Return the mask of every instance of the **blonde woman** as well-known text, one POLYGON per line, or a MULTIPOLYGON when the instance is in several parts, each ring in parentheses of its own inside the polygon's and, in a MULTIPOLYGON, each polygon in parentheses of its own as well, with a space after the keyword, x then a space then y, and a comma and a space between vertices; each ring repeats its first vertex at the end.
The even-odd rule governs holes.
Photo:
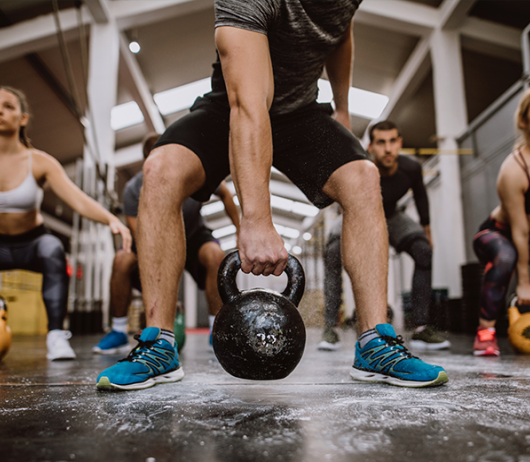
POLYGON ((529 249, 530 182, 530 89, 523 94, 515 115, 515 122, 522 135, 513 152, 504 160, 497 178, 497 189, 501 204, 495 208, 489 217, 481 226, 474 239, 474 250, 480 260, 485 266, 484 280, 481 289, 479 325, 474 344, 474 355, 479 356, 499 356, 500 352, 497 344, 495 326, 498 315, 503 306, 508 285, 515 269, 518 279, 516 293, 520 304, 530 304, 529 249))
POLYGON ((43 273, 42 294, 48 317, 47 358, 51 360, 70 359, 75 358, 75 354, 68 341, 72 333, 63 330, 63 322, 66 316, 68 285, 65 252, 59 239, 47 232, 40 210, 43 194, 42 187, 47 182, 52 190, 72 208, 86 218, 108 225, 114 234, 121 234, 125 248, 130 250, 131 240, 130 232, 118 219, 99 204, 84 193, 69 179, 59 162, 49 155, 32 147, 26 133, 26 129, 29 121, 29 111, 26 99, 22 92, 10 87, 0 86, 0 270, 21 269, 43 273))

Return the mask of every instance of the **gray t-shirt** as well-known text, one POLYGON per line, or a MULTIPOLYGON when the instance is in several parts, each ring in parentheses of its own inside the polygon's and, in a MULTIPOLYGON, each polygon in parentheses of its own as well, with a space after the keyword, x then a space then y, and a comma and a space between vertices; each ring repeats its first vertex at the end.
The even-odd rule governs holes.
MULTIPOLYGON (((264 34, 268 37, 275 87, 274 97, 270 114, 284 114, 305 106, 317 100, 318 91, 317 83, 322 74, 326 59, 336 48, 351 22, 353 16, 362 0, 215 0, 215 27, 230 26, 264 34)), ((226 91, 220 65, 216 63, 212 80, 212 93, 204 96, 227 104, 226 91)))
MULTIPOLYGON (((200 212, 202 206, 202 202, 197 201, 191 198, 187 198, 183 204, 183 214, 186 238, 187 240, 197 232, 201 228, 205 226, 205 223, 200 212)), ((139 172, 130 180, 126 184, 123 195, 124 211, 124 215, 132 217, 137 217, 139 204, 140 194, 143 182, 143 172, 139 172)), ((215 193, 219 194, 219 186, 215 193)))

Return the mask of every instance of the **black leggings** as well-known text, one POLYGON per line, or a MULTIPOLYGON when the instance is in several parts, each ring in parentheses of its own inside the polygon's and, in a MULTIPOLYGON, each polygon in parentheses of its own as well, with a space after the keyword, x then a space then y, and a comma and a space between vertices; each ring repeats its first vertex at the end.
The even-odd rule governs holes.
POLYGON ((474 250, 481 263, 485 265, 484 278, 481 288, 480 303, 480 317, 485 320, 490 321, 495 321, 503 306, 509 283, 516 265, 518 256, 517 251, 511 239, 511 235, 509 229, 494 220, 490 218, 481 225, 479 232, 475 235, 473 243, 474 250))
POLYGON ((68 290, 68 277, 66 269, 66 257, 61 241, 56 237, 48 233, 42 225, 26 233, 13 236, 0 234, 0 271, 18 269, 42 273, 43 277, 42 286, 42 294, 48 317, 48 330, 63 329, 63 322, 66 315, 68 290))

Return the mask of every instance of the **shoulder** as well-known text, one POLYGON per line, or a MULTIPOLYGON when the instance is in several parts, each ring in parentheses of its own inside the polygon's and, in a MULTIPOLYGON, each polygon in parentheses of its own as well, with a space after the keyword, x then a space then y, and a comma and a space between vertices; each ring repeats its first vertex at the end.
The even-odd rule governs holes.
POLYGON ((516 160, 514 153, 512 153, 502 162, 499 172, 497 181, 499 185, 506 187, 519 189, 522 188, 526 190, 528 186, 528 178, 524 170, 523 171, 524 166, 520 160, 521 164, 516 160))
POLYGON ((229 26, 261 33, 266 33, 272 20, 275 18, 279 0, 254 0, 249 2, 248 0, 215 0, 215 27, 229 26))
POLYGON ((60 163, 54 157, 47 153, 43 151, 33 148, 30 149, 31 153, 33 162, 34 162, 40 165, 49 165, 51 164, 56 165, 60 165, 60 163))
POLYGON ((30 149, 32 160, 32 168, 34 176, 38 179, 48 174, 63 170, 63 168, 59 161, 49 154, 43 151, 33 148, 30 149))

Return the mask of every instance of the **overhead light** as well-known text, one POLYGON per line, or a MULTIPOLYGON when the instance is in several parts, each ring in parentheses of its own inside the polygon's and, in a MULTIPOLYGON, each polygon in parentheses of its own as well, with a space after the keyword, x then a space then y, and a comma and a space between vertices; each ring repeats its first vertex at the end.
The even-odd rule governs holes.
MULTIPOLYGON (((282 210, 304 216, 313 217, 317 215, 319 211, 319 209, 313 205, 284 198, 279 196, 271 195, 271 208, 282 210)), ((204 205, 201 211, 201 216, 208 216, 219 212, 223 210, 224 206, 221 201, 217 201, 204 205)), ((240 206, 238 197, 234 194, 233 199, 236 206, 240 206)))
MULTIPOLYGON (((353 87, 350 87, 348 98, 349 113, 367 119, 374 119, 379 117, 388 103, 389 99, 387 96, 377 93, 368 91, 353 87)), ((320 78, 318 82, 319 93, 317 101, 320 102, 332 102, 333 96, 330 82, 320 78)))
POLYGON ((200 211, 201 215, 205 217, 220 212, 224 210, 224 205, 222 201, 216 201, 202 206, 201 210, 200 211))
POLYGON ((137 41, 131 41, 129 44, 129 48, 131 52, 135 54, 139 52, 142 49, 137 41))
POLYGON ((307 241, 311 240, 312 236, 312 234, 308 232, 306 232, 303 234, 303 238, 306 242, 307 241))
POLYGON ((312 205, 296 201, 293 201, 293 205, 292 212, 301 215, 312 217, 316 216, 319 212, 318 208, 312 205))
MULTIPOLYGON (((161 114, 165 116, 174 113, 190 108, 197 97, 211 91, 211 78, 207 77, 190 83, 161 92, 157 93, 153 96, 155 102, 158 107, 161 114)), ((388 96, 351 87, 349 91, 349 112, 354 115, 365 118, 370 119, 378 118, 386 106, 389 100, 388 96)), ((329 81, 320 78, 318 82, 319 91, 318 102, 332 102, 333 96, 329 81)), ((116 130, 142 122, 144 120, 142 116, 140 121, 136 115, 128 125, 124 125, 125 122, 118 124, 119 128, 112 127, 116 130)), ((138 41, 132 41, 129 45, 131 52, 138 53, 141 49, 138 41)), ((137 104, 133 102, 129 104, 137 104)), ((316 214, 308 216, 315 216, 316 214)))
MULTIPOLYGON (((274 224, 275 229, 280 235, 288 238, 295 239, 299 237, 300 233, 297 229, 285 226, 274 224)), ((217 239, 225 237, 236 233, 237 229, 234 225, 229 225, 224 227, 218 228, 212 231, 213 237, 217 239)))
POLYGON ((289 211, 296 214, 313 217, 317 215, 320 209, 312 205, 297 201, 284 198, 279 196, 271 195, 271 204, 272 208, 281 209, 279 210, 289 211))
POLYGON ((190 108, 197 97, 211 91, 211 80, 209 77, 191 83, 158 93, 153 96, 154 100, 158 107, 162 115, 166 115, 184 110, 190 108))
POLYGON ((293 246, 292 251, 295 255, 300 255, 302 252, 302 248, 299 246, 293 246))
POLYGON ((281 235, 285 237, 296 239, 300 234, 300 232, 296 229, 280 225, 274 224, 274 226, 277 232, 281 235))
POLYGON ((271 195, 271 206, 278 209, 288 211, 292 211, 293 205, 293 201, 285 198, 273 195, 271 195))
POLYGON ((230 240, 223 242, 220 244, 221 248, 223 251, 230 250, 235 248, 237 244, 235 238, 234 240, 230 240))
POLYGON ((130 102, 113 107, 111 111, 111 128, 116 131, 117 130, 138 124, 144 121, 143 115, 138 105, 134 100, 130 102))
POLYGON ((235 233, 237 229, 234 225, 230 225, 214 230, 212 233, 213 237, 217 239, 223 237, 230 235, 235 233))

